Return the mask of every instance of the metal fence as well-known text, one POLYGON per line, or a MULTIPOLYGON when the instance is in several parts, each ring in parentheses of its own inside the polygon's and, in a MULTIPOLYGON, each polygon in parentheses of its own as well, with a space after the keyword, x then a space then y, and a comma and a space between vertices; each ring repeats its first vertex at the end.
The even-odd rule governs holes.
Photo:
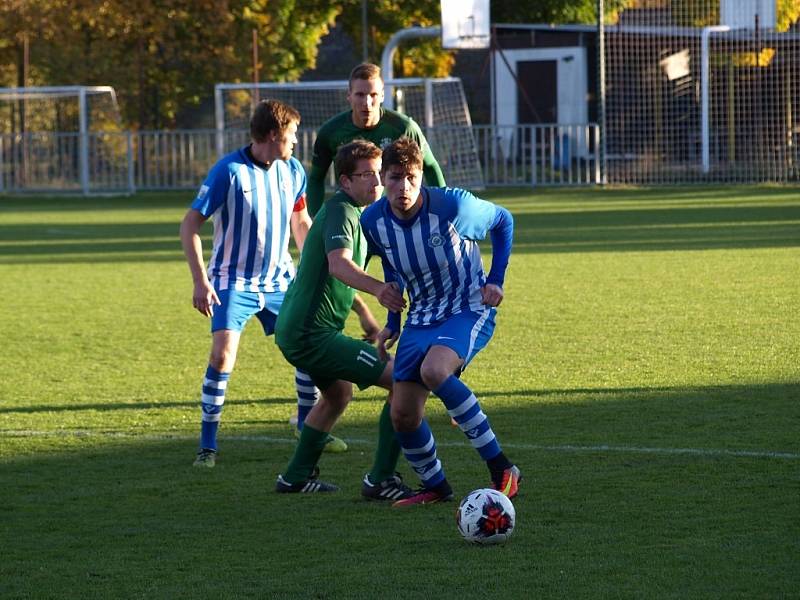
MULTIPOLYGON (((42 192, 87 194, 130 193, 139 190, 180 190, 197 188, 217 159, 217 129, 156 131, 69 133, 0 134, 0 193, 42 192)), ((473 126, 472 131, 486 186, 591 185, 600 182, 600 165, 597 154, 599 130, 596 124, 570 125, 473 126)), ((309 169, 311 160, 315 130, 300 130, 294 155, 309 169)), ((247 144, 248 131, 227 131, 222 134, 225 149, 247 144)), ((429 137, 435 137, 436 131, 427 131, 429 137)), ((329 185, 333 185, 333 176, 329 173, 329 185)))

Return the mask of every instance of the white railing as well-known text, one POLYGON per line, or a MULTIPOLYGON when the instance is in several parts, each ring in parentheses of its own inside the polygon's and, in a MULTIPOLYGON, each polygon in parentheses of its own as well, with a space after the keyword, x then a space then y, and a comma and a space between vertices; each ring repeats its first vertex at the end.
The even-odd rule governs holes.
POLYGON ((599 127, 594 124, 579 125, 563 125, 473 126, 479 159, 487 186, 531 186, 590 185, 599 183, 601 168, 596 150, 599 144, 599 127))
MULTIPOLYGON (((45 192, 90 193, 129 193, 139 190, 173 190, 198 188, 210 168, 218 158, 216 130, 208 129, 128 132, 55 133, 0 134, 0 193, 45 192)), ((600 181, 600 167, 595 150, 598 145, 599 132, 596 124, 570 125, 473 126, 472 130, 485 186, 592 185, 600 181)), ((294 155, 309 169, 315 136, 314 130, 300 130, 294 155)), ((223 148, 227 151, 248 143, 248 131, 226 131, 223 148)), ((447 179, 447 163, 459 159, 449 155, 443 158, 443 167, 447 179)), ((431 139, 437 139, 436 130, 427 130, 431 139)), ((438 137, 453 136, 450 128, 438 137)), ((334 183, 329 173, 329 185, 334 183)))

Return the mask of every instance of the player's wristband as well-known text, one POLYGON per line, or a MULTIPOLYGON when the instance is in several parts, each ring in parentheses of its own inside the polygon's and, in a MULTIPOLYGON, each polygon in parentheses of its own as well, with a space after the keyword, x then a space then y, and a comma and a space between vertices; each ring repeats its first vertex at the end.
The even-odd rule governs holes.
POLYGON ((400 313, 392 311, 388 311, 387 318, 387 322, 385 327, 391 331, 394 335, 400 331, 400 313))

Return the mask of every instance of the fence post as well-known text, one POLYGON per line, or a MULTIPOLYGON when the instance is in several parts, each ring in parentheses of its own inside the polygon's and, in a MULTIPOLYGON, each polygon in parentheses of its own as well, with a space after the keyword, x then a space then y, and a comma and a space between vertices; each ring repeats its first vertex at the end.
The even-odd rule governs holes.
POLYGON ((84 195, 88 195, 90 191, 89 186, 89 147, 86 96, 86 89, 81 87, 79 91, 79 125, 80 129, 79 144, 79 155, 80 183, 84 195))
POLYGON ((129 129, 127 132, 127 168, 128 188, 130 194, 135 193, 134 157, 132 133, 129 129))
POLYGON ((224 141, 224 107, 222 103, 223 97, 222 90, 217 83, 214 90, 215 102, 215 128, 216 132, 215 137, 217 158, 221 159, 224 155, 225 146, 224 141))
POLYGON ((607 135, 606 102, 605 24, 604 20, 605 7, 604 0, 597 0, 597 50, 598 104, 597 108, 598 114, 598 143, 596 150, 599 172, 598 183, 604 184, 608 183, 607 161, 607 135))
POLYGON ((537 153, 537 126, 533 125, 529 125, 530 137, 530 149, 531 155, 530 159, 531 171, 531 185, 535 187, 538 183, 538 179, 536 159, 537 153))

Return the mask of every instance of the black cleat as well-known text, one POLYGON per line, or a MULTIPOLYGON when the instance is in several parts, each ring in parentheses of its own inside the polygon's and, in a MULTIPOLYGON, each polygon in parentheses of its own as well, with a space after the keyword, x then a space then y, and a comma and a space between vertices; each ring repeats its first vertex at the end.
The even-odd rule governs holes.
POLYGON ((398 473, 378 483, 374 484, 370 481, 368 474, 364 476, 361 493, 364 498, 371 500, 384 500, 395 501, 408 498, 414 495, 414 491, 403 483, 402 478, 398 473))

